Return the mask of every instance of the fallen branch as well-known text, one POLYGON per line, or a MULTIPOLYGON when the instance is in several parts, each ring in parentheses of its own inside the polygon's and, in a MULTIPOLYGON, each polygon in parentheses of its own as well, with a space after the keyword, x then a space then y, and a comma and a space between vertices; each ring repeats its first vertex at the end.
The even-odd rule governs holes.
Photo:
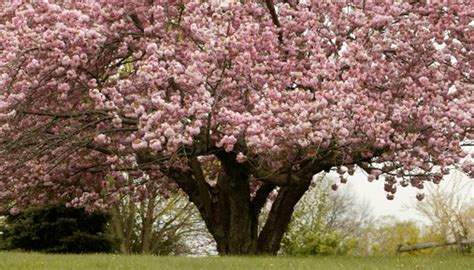
POLYGON ((445 246, 452 245, 460 244, 463 245, 470 245, 474 244, 474 239, 464 239, 466 240, 461 240, 460 243, 458 241, 452 240, 454 241, 433 242, 423 243, 417 244, 410 246, 399 246, 397 253, 407 252, 410 251, 429 248, 445 246))

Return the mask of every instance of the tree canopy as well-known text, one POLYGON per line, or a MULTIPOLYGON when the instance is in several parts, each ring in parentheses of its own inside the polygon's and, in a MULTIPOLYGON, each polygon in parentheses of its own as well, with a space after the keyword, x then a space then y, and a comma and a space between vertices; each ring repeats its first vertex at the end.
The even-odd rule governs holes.
POLYGON ((383 177, 388 199, 392 198, 398 187, 410 185, 422 189, 425 181, 439 182, 452 166, 458 166, 472 176, 474 168, 463 145, 473 139, 474 114, 472 76, 473 28, 473 5, 472 1, 374 3, 370 1, 201 1, 197 0, 97 1, 6 1, 0 5, 0 200, 5 208, 13 213, 27 205, 63 201, 78 207, 107 208, 122 194, 132 190, 146 198, 145 183, 157 185, 164 196, 178 184, 198 207, 221 253, 276 252, 295 205, 308 188, 314 174, 337 168, 344 183, 358 166, 368 172, 368 181, 383 177), (259 232, 255 220, 268 197, 275 199, 266 224, 259 232))

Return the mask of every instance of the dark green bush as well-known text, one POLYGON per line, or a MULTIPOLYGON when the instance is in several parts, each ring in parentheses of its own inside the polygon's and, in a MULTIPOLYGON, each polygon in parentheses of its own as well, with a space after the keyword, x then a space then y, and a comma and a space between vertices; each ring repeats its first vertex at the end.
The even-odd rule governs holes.
POLYGON ((110 217, 108 214, 99 212, 92 213, 88 213, 82 209, 70 208, 60 205, 50 205, 45 207, 28 209, 15 216, 7 216, 3 230, 3 236, 4 248, 9 249, 20 249, 30 251, 34 251, 60 253, 77 253, 110 252, 113 248, 113 243, 106 233, 107 227, 110 217))

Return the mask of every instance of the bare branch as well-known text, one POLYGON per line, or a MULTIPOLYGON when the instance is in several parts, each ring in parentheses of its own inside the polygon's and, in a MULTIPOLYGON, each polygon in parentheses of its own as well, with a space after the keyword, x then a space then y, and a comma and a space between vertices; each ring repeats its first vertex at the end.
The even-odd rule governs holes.
POLYGON ((266 4, 267 7, 269 11, 272 18, 273 23, 278 27, 281 27, 275 8, 273 1, 274 0, 265 0, 266 4))

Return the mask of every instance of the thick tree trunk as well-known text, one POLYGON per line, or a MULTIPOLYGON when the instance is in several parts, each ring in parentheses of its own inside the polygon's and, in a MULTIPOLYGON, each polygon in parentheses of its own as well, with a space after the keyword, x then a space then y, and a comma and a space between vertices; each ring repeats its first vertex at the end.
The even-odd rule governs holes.
POLYGON ((280 243, 290 221, 295 205, 309 187, 310 180, 290 186, 280 188, 277 196, 273 204, 266 223, 259 234, 258 227, 258 218, 262 208, 267 200, 268 196, 274 189, 276 185, 266 183, 261 186, 252 199, 249 184, 250 174, 248 169, 242 164, 236 162, 235 155, 223 152, 215 154, 221 163, 222 169, 215 187, 211 187, 206 181, 199 163, 196 158, 189 158, 189 165, 191 170, 186 171, 175 169, 167 172, 189 196, 190 200, 197 206, 204 220, 209 231, 217 243, 217 249, 220 255, 248 255, 263 254, 276 255, 280 247, 280 243))
POLYGON ((258 222, 257 217, 252 215, 252 210, 250 198, 249 179, 250 175, 244 170, 242 166, 235 161, 235 157, 224 154, 220 154, 218 157, 222 164, 223 170, 219 176, 217 185, 214 194, 215 198, 213 201, 213 212, 209 223, 208 228, 216 241, 219 254, 224 255, 232 255, 255 254, 257 247, 257 238, 258 222))
MULTIPOLYGON (((212 227, 208 227, 215 239, 217 244, 218 251, 220 255, 237 255, 248 254, 253 255, 257 254, 276 255, 280 247, 280 243, 290 221, 296 204, 309 187, 309 181, 297 186, 281 188, 276 199, 273 203, 267 220, 259 234, 258 229, 258 219, 260 210, 263 205, 258 205, 255 197, 251 202, 249 197, 243 197, 242 195, 247 193, 241 193, 234 188, 229 195, 230 201, 226 209, 229 220, 225 216, 215 215, 212 227), (232 198, 236 198, 234 202, 232 198)), ((261 192, 268 195, 274 188, 266 191, 264 186, 261 192)))
POLYGON ((259 236, 258 243, 258 249, 259 253, 274 255, 278 252, 282 238, 287 229, 294 211, 294 207, 308 189, 311 181, 306 181, 294 186, 288 187, 284 187, 280 189, 277 197, 273 203, 272 207, 266 222, 259 236))

